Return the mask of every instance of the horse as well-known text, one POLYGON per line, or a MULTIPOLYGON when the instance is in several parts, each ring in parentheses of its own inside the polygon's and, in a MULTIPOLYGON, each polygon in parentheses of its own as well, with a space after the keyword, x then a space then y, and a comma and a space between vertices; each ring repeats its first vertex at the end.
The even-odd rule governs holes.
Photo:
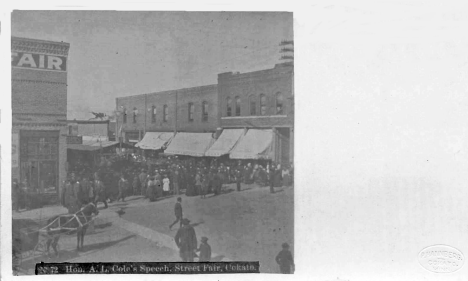
POLYGON ((68 215, 62 215, 50 218, 47 223, 47 253, 49 256, 49 251, 51 244, 53 248, 56 255, 58 257, 57 245, 61 234, 69 232, 75 229, 77 230, 77 251, 80 251, 83 247, 84 241, 84 237, 86 233, 87 229, 92 218, 92 214, 98 215, 99 213, 95 203, 91 202, 86 205, 82 207, 79 211, 74 214, 68 215))

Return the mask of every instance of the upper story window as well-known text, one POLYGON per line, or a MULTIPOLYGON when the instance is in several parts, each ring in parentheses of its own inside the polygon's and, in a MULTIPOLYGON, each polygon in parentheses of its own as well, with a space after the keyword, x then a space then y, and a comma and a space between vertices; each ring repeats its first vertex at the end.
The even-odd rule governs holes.
POLYGON ((156 106, 153 105, 151 109, 151 117, 152 123, 156 123, 156 115, 157 111, 156 110, 156 106))
POLYGON ((135 107, 133 110, 133 123, 136 123, 136 119, 138 118, 136 118, 138 114, 138 111, 135 107))
POLYGON ((280 115, 283 114, 284 114, 283 96, 280 92, 279 92, 277 93, 276 94, 276 114, 280 115))
POLYGON ((255 116, 256 114, 256 99, 255 95, 251 95, 249 98, 250 110, 250 115, 255 116))
POLYGON ((125 123, 126 125, 127 121, 127 110, 125 109, 123 113, 123 123, 125 123))
POLYGON ((235 107, 236 107, 235 110, 236 110, 235 113, 236 116, 240 116, 241 114, 241 102, 240 97, 237 96, 235 99, 235 104, 236 102, 235 107))
POLYGON ((193 121, 194 119, 193 120, 194 110, 194 105, 193 103, 189 103, 188 106, 188 119, 189 121, 193 121))
POLYGON ((226 112, 226 116, 232 116, 232 101, 230 97, 227 97, 226 101, 227 107, 226 112))
POLYGON ((261 115, 266 115, 267 113, 267 108, 266 104, 267 104, 266 100, 266 96, 263 94, 261 94, 260 97, 260 111, 261 115))
POLYGON ((204 122, 208 121, 208 102, 204 101, 203 100, 202 107, 202 121, 204 122))
POLYGON ((163 110, 163 121, 166 122, 168 121, 168 106, 166 105, 164 105, 163 110))

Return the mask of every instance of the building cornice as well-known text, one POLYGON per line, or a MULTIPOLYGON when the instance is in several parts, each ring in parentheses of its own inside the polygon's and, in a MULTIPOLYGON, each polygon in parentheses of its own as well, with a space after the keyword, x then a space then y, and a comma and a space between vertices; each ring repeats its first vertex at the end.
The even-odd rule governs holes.
POLYGON ((66 125, 66 123, 60 123, 42 122, 12 122, 13 127, 65 127, 66 125))
POLYGON ((20 79, 12 79, 12 81, 21 82, 33 83, 48 84, 67 85, 67 83, 63 82, 54 82, 50 81, 36 80, 20 79))
POLYGON ((12 52, 23 52, 41 54, 51 55, 68 56, 68 52, 70 47, 70 44, 62 42, 59 42, 40 40, 26 38, 12 37, 11 40, 11 48, 12 52))

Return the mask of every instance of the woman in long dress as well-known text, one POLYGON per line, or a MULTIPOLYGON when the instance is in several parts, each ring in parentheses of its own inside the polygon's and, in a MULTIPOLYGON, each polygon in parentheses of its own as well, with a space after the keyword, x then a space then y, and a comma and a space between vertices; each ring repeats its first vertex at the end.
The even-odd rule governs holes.
POLYGON ((166 173, 163 180, 163 193, 164 197, 165 195, 166 197, 170 190, 170 181, 166 173))

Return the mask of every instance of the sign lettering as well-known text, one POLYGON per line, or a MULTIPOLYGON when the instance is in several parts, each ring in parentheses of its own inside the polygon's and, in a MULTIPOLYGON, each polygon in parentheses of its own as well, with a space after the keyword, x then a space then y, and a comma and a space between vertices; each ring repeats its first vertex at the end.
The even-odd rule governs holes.
POLYGON ((11 59, 12 65, 13 67, 30 68, 43 69, 47 70, 60 71, 66 71, 66 57, 60 56, 44 55, 27 53, 17 52, 12 52, 11 59))

